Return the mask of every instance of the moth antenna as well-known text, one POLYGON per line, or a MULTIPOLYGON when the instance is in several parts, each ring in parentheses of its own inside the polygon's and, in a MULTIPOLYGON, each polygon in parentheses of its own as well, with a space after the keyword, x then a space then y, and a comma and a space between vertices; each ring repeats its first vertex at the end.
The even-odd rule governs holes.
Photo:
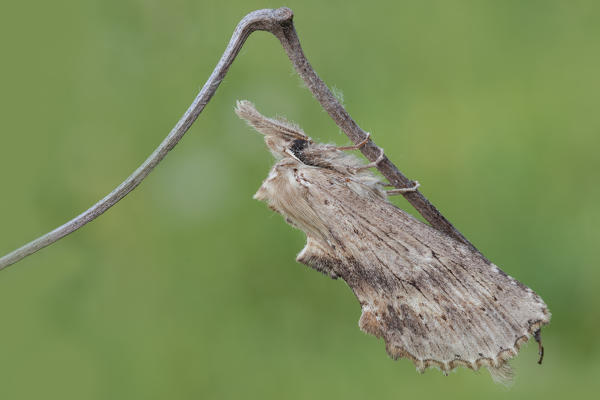
POLYGON ((370 138, 371 133, 367 131, 365 139, 359 143, 355 145, 350 146, 346 146, 336 147, 336 150, 342 150, 340 151, 351 150, 356 150, 360 149, 366 145, 370 138))
POLYGON ((360 171, 368 169, 377 167, 377 166, 384 158, 385 156, 384 151, 381 147, 380 152, 380 154, 376 160, 375 161, 365 165, 358 168, 358 171, 360 171))
POLYGON ((418 181, 413 181, 413 186, 408 188, 398 188, 390 190, 387 190, 386 193, 388 195, 398 195, 403 194, 409 192, 413 192, 417 190, 421 185, 418 181))

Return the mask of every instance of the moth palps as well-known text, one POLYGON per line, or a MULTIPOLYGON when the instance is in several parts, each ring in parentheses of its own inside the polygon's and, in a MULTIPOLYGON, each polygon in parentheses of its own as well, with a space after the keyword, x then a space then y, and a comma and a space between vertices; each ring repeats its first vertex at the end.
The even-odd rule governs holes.
POLYGON ((476 370, 486 365, 495 380, 508 380, 512 374, 507 362, 532 335, 540 342, 539 329, 550 321, 550 314, 543 300, 533 291, 505 273, 474 250, 416 219, 387 201, 383 182, 367 169, 371 166, 337 147, 313 142, 300 128, 286 121, 267 118, 258 113, 250 101, 237 102, 236 114, 265 136, 265 143, 278 160, 254 197, 267 203, 270 208, 283 215, 288 223, 306 233, 307 243, 296 260, 335 278, 341 277, 351 287, 363 310, 358 324, 362 330, 384 340, 388 354, 395 359, 402 357, 410 358, 420 372, 430 367, 437 367, 446 373, 461 365, 476 370))

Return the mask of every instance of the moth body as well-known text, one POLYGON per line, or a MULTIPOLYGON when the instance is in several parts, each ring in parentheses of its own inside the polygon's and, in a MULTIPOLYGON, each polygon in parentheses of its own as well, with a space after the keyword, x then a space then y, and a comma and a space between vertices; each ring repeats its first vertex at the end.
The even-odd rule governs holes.
POLYGON ((543 300, 530 289, 505 273, 474 250, 416 219, 387 201, 382 182, 373 174, 363 168, 364 164, 356 158, 332 146, 315 143, 297 127, 284 121, 272 120, 260 115, 249 102, 239 102, 236 113, 265 135, 265 141, 278 160, 254 197, 284 216, 287 222, 306 233, 308 243, 299 254, 297 260, 333 278, 342 278, 354 292, 362 308, 359 326, 365 332, 385 340, 387 353, 395 359, 402 357, 411 359, 419 371, 436 366, 446 373, 460 365, 476 370, 485 365, 495 379, 506 380, 511 373, 506 361, 518 353, 520 346, 549 322, 550 314, 543 300))

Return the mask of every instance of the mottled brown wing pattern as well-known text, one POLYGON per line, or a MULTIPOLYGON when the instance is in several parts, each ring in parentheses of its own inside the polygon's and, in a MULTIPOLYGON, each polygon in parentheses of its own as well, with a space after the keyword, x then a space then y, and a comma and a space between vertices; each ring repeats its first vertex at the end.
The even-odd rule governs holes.
POLYGON ((298 260, 331 276, 344 278, 363 307, 359 325, 362 330, 385 340, 387 352, 394 358, 405 357, 411 359, 419 370, 434 366, 447 372, 461 365, 474 369, 486 366, 501 380, 508 372, 504 361, 517 354, 519 347, 541 326, 549 322, 549 313, 544 303, 538 295, 462 244, 419 221, 382 198, 380 194, 350 177, 334 171, 305 165, 294 160, 283 160, 277 164, 256 195, 257 199, 266 200, 273 209, 284 215, 291 224, 305 231, 307 235, 307 245, 298 256, 298 260))

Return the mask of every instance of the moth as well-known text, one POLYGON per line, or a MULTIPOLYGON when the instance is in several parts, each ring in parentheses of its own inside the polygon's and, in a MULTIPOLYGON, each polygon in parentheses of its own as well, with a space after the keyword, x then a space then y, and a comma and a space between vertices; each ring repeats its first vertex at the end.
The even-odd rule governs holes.
POLYGON ((533 335, 538 343, 543 357, 539 328, 549 323, 550 314, 544 301, 532 290, 505 273, 474 250, 411 216, 388 201, 384 182, 369 170, 374 164, 366 164, 346 151, 361 146, 339 147, 315 142, 296 125, 282 119, 271 119, 260 114, 249 101, 238 101, 235 112, 263 135, 267 146, 277 161, 253 198, 265 202, 291 225, 305 232, 308 241, 296 260, 335 279, 342 278, 356 295, 362 309, 359 325, 361 330, 384 340, 387 352, 393 359, 409 358, 421 373, 429 367, 437 367, 445 374, 460 366, 477 370, 485 365, 496 381, 507 381, 513 376, 507 360, 517 355, 520 347, 533 335))

